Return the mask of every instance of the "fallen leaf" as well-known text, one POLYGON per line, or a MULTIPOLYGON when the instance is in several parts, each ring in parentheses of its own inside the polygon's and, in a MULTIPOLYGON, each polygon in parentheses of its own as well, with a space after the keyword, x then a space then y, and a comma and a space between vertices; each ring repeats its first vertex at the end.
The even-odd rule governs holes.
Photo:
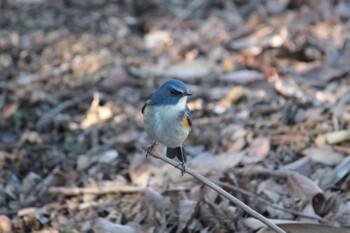
POLYGON ((101 218, 97 218, 93 226, 93 231, 96 233, 117 233, 115 232, 122 233, 139 233, 136 231, 131 227, 127 225, 116 224, 105 219, 101 218))
POLYGON ((222 99, 220 101, 218 104, 218 107, 226 109, 226 108, 230 108, 232 105, 234 103, 242 97, 244 93, 244 88, 240 86, 239 86, 232 88, 226 96, 222 99))
POLYGON ((275 90, 283 96, 295 99, 300 103, 303 104, 310 102, 310 98, 306 94, 294 80, 291 76, 281 76, 274 70, 272 70, 268 77, 268 79, 274 86, 275 90))
POLYGON ((223 154, 215 156, 211 154, 202 154, 196 157, 189 161, 189 166, 198 172, 204 174, 208 173, 212 173, 220 171, 224 171, 228 169, 230 169, 236 166, 241 161, 244 156, 245 152, 239 152, 237 153, 233 153, 223 154))
POLYGON ((6 233, 10 233, 12 232, 12 228, 10 219, 6 216, 4 215, 0 215, 0 232, 6 233))
POLYGON ((118 151, 117 151, 113 149, 111 150, 110 150, 103 152, 103 154, 98 158, 98 162, 107 164, 111 163, 117 159, 119 155, 118 151))
POLYGON ((311 158, 307 156, 305 156, 291 163, 285 165, 284 167, 285 169, 297 172, 307 177, 309 177, 312 173, 312 167, 311 158))
POLYGON ((39 75, 36 73, 34 74, 23 74, 19 76, 17 81, 20 86, 27 86, 31 84, 33 82, 39 79, 39 75))
POLYGON ((153 174, 158 174, 159 172, 159 168, 158 168, 152 164, 148 163, 143 163, 136 167, 132 168, 130 168, 129 173, 129 175, 133 184, 143 187, 146 187, 150 180, 153 174))
POLYGON ((309 201, 317 194, 323 194, 323 191, 315 182, 304 176, 295 172, 291 172, 288 174, 288 178, 287 182, 288 186, 288 191, 292 197, 298 197, 305 201, 309 201))
POLYGON ((350 140, 350 131, 348 130, 341 130, 339 131, 331 132, 323 134, 318 135, 315 141, 317 145, 322 145, 329 144, 331 145, 336 144, 341 142, 350 140))
POLYGON ((185 230, 186 226, 194 213, 196 209, 197 202, 192 200, 180 200, 179 206, 180 204, 179 213, 179 222, 178 231, 181 232, 184 228, 185 230))
POLYGON ((302 153, 307 156, 308 156, 315 162, 321 163, 327 165, 336 165, 340 163, 344 158, 342 154, 334 151, 332 148, 328 147, 322 147, 318 148, 313 147, 305 149, 302 153))
POLYGON ((290 0, 268 0, 266 4, 266 7, 269 14, 279 14, 283 12, 286 8, 290 2, 290 0))
POLYGON ((207 61, 206 60, 196 59, 198 60, 185 61, 174 64, 171 65, 165 68, 161 73, 165 76, 182 79, 187 80, 189 79, 202 78, 209 74, 211 70, 212 65, 207 61))
POLYGON ((320 187, 324 190, 328 189, 329 188, 334 185, 335 185, 336 175, 335 170, 329 167, 324 167, 326 168, 320 168, 315 171, 312 175, 311 178, 317 182, 320 187))
POLYGON ((5 105, 2 111, 2 118, 5 120, 9 119, 17 110, 19 105, 18 104, 16 101, 15 103, 13 103, 5 105))
POLYGON ((259 137, 261 138, 259 138, 254 139, 254 140, 250 146, 248 151, 248 155, 243 158, 243 162, 247 164, 260 162, 261 161, 267 157, 270 151, 270 142, 268 138, 259 137))
POLYGON ((334 220, 340 224, 341 226, 349 228, 350 226, 350 203, 348 200, 347 202, 340 205, 339 210, 336 215, 334 220))
POLYGON ((350 156, 349 156, 341 162, 335 169, 336 176, 336 180, 335 183, 339 182, 342 179, 348 174, 349 174, 350 170, 350 156))
POLYGON ((166 203, 164 198, 161 193, 160 193, 151 187, 148 187, 145 192, 145 197, 148 203, 149 204, 153 206, 158 210, 161 210, 164 206, 165 202, 166 203))
MULTIPOLYGON (((317 217, 319 217, 315 212, 315 211, 312 204, 310 202, 309 204, 305 206, 305 207, 302 211, 301 213, 305 215, 317 217)), ((301 216, 299 219, 299 221, 311 223, 313 223, 317 224, 318 222, 318 220, 314 219, 306 218, 301 216)))
POLYGON ((160 30, 158 31, 154 31, 147 33, 144 37, 145 44, 148 49, 152 49, 161 48, 161 46, 168 45, 172 43, 172 41, 171 34, 167 31, 160 30))
POLYGON ((261 81, 265 79, 265 75, 263 73, 253 70, 240 70, 232 72, 229 73, 223 74, 218 78, 223 81, 235 83, 242 85, 246 85, 246 84, 254 82, 261 81))

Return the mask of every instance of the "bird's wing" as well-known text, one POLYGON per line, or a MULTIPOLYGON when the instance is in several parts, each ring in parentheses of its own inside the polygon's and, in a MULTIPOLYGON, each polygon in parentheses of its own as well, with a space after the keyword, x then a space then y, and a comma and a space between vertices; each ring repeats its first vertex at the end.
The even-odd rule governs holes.
POLYGON ((142 114, 144 114, 147 106, 149 104, 150 100, 147 100, 143 106, 141 110, 142 114))
POLYGON ((185 115, 186 113, 186 118, 188 122, 188 124, 191 128, 192 126, 192 118, 190 110, 186 104, 185 115))

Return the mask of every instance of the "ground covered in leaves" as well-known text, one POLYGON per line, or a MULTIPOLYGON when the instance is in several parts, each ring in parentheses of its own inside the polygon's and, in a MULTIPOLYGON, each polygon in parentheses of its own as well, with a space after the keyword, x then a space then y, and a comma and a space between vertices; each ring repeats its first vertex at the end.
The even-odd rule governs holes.
MULTIPOLYGON (((183 80, 193 93, 188 102, 194 118, 193 129, 186 143, 189 167, 208 177, 253 208, 290 232, 350 232, 350 216, 350 1, 281 0, 246 1, 236 0, 203 1, 119 0, 62 0, 58 1, 40 0, 0 0, 0 232, 158 232, 241 232, 269 232, 244 212, 188 175, 181 176, 180 171, 154 158, 145 158, 144 147, 152 143, 143 130, 141 108, 144 102, 165 79, 175 78, 183 80)), ((165 150, 160 146, 155 149, 162 154, 165 150)))

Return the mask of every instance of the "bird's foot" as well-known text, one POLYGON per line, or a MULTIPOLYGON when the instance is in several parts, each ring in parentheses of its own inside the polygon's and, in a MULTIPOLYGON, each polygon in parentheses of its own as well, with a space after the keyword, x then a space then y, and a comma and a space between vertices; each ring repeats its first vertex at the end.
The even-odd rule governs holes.
POLYGON ((146 157, 148 157, 151 153, 156 143, 156 141, 154 141, 152 145, 146 148, 146 157))
POLYGON ((180 169, 181 171, 181 175, 183 176, 185 174, 186 170, 186 166, 184 162, 179 163, 177 166, 176 164, 176 168, 180 169), (181 165, 181 169, 180 167, 181 165))

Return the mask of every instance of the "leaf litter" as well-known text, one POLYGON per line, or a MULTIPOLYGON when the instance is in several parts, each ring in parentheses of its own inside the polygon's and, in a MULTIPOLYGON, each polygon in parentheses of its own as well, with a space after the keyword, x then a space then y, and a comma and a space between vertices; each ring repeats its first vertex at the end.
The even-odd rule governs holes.
MULTIPOLYGON (((164 80, 174 78, 183 80, 193 92, 189 104, 194 120, 193 130, 185 144, 189 159, 188 166, 219 183, 227 190, 289 232, 348 232, 350 225, 350 189, 349 134, 350 128, 349 7, 346 1, 325 2, 284 0, 280 1, 194 1, 190 3, 183 1, 108 1, 104 0, 72 1, 11 1, 3 0, 0 18, 0 232, 246 232, 250 230, 270 232, 267 228, 227 201, 188 176, 181 177, 178 171, 152 158, 145 158, 143 148, 151 143, 143 129, 141 109, 143 103, 164 80)), ((164 154, 164 148, 160 146, 155 149, 164 154)))

